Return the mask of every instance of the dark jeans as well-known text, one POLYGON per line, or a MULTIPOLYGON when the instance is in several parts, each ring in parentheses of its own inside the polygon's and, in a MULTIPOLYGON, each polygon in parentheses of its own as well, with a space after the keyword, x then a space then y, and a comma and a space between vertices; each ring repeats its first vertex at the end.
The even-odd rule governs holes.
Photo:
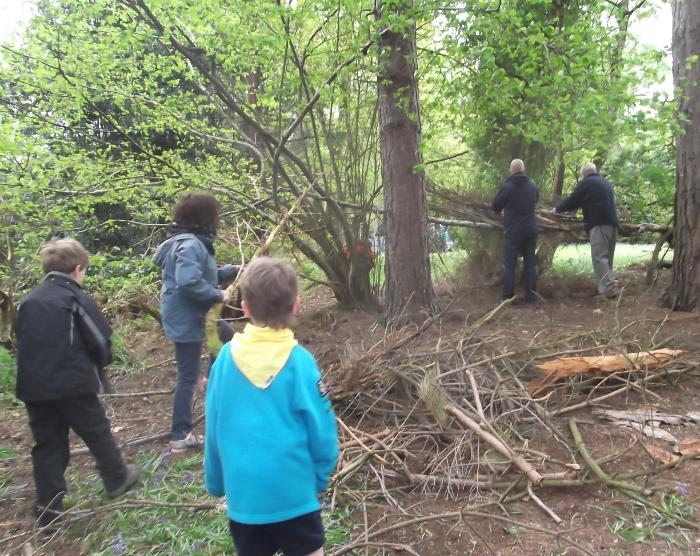
POLYGON ((69 447, 69 429, 73 429, 84 441, 96 461, 96 467, 101 477, 106 490, 113 490, 122 484, 126 477, 126 469, 121 453, 111 433, 110 424, 103 407, 96 394, 90 394, 49 401, 25 403, 35 443, 31 453, 38 505, 62 511, 62 499, 67 487, 64 476, 70 458, 69 447))
POLYGON ((200 374, 200 364, 202 349, 202 342, 175 343, 175 352, 177 372, 177 378, 174 398, 171 433, 171 440, 183 440, 193 428, 192 408, 194 393, 200 374))
POLYGON ((508 299, 513 297, 515 293, 515 281, 516 267, 518 256, 522 256, 524 265, 523 271, 525 286, 525 302, 531 302, 535 300, 536 278, 536 242, 537 236, 513 237, 505 237, 503 243, 504 268, 503 283, 503 291, 502 295, 503 299, 508 299))

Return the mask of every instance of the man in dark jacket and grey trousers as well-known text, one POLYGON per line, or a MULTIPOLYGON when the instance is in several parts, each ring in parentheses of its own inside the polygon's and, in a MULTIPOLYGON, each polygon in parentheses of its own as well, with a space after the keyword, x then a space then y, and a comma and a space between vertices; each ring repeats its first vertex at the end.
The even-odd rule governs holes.
POLYGON ((580 174, 581 179, 570 196, 559 203, 554 210, 558 213, 572 211, 582 208, 585 227, 590 239, 592 261, 595 274, 598 294, 603 297, 610 299, 616 298, 618 293, 614 283, 612 272, 618 222, 613 191, 610 183, 597 173, 597 169, 594 163, 586 163, 581 167, 580 174))
POLYGON ((530 304, 535 302, 536 273, 536 243, 538 232, 535 216, 535 209, 539 196, 537 185, 525 174, 525 166, 522 160, 514 159, 510 165, 510 175, 502 185, 492 203, 493 210, 498 213, 504 211, 503 225, 505 232, 503 244, 504 267, 503 286, 503 300, 513 298, 515 291, 515 274, 517 259, 519 255, 523 256, 525 289, 524 304, 530 304))

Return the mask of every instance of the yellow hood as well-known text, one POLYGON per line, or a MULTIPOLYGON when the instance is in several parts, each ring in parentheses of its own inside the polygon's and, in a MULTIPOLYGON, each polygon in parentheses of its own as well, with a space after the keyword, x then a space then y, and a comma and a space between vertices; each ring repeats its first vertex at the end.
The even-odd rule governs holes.
POLYGON ((266 327, 260 327, 247 323, 242 333, 236 333, 231 340, 231 354, 234 362, 238 368, 252 384, 259 388, 267 388, 274 380, 286 363, 292 350, 298 343, 294 338, 293 332, 289 329, 274 329, 266 327))

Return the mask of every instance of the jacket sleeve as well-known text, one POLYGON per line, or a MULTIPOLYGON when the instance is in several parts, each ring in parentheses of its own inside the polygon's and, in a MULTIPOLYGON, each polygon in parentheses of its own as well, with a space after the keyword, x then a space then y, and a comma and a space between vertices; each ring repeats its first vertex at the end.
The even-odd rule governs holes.
POLYGON ((504 183, 499 190, 497 194, 493 200, 491 205, 493 212, 500 213, 506 206, 510 191, 510 187, 504 183))
POLYGON ((228 264, 218 268, 217 274, 218 284, 220 284, 236 278, 241 270, 241 266, 237 265, 228 264))
POLYGON ((193 300, 203 303, 208 303, 212 305, 223 300, 223 293, 219 290, 207 282, 203 275, 202 268, 205 261, 200 260, 196 249, 192 244, 184 243, 176 247, 175 256, 175 280, 177 287, 188 297, 193 300))
POLYGON ((101 370, 112 362, 112 348, 111 341, 112 329, 92 298, 86 294, 78 296, 74 301, 73 312, 77 322, 77 326, 84 344, 87 353, 90 358, 101 370))
POLYGON ((570 196, 561 201, 556 207, 556 212, 562 212, 575 211, 581 207, 585 193, 585 187, 584 182, 579 182, 579 183, 570 196))
POLYGON ((209 383, 208 383, 205 402, 205 413, 206 417, 205 426, 204 465, 204 481, 207 492, 211 495, 219 498, 225 494, 224 488, 223 471, 218 448, 218 439, 216 434, 218 417, 219 377, 222 374, 215 371, 220 364, 220 358, 211 370, 209 383))
POLYGON ((297 387, 295 410, 300 412, 306 427, 309 446, 315 472, 317 492, 322 492, 328 485, 329 477, 335 466, 339 452, 335 415, 331 403, 326 394, 322 392, 322 385, 320 373, 313 357, 309 355, 309 367, 302 369, 301 378, 297 387))

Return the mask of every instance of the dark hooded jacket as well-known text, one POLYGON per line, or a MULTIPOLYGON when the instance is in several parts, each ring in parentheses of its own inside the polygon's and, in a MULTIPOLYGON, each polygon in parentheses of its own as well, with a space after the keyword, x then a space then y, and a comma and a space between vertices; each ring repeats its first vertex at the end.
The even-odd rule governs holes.
POLYGON ((618 226, 618 222, 613 191, 611 184, 599 174, 594 173, 581 180, 569 197, 561 201, 556 208, 556 212, 564 212, 573 211, 582 208, 585 227, 588 232, 595 226, 606 225, 618 226))
POLYGON ((503 225, 507 237, 516 238, 536 236, 538 232, 535 215, 535 208, 539 198, 538 187, 526 174, 518 171, 505 180, 492 203, 492 209, 497 213, 504 211, 503 225))
POLYGON ((24 402, 34 402, 54 400, 80 395, 95 394, 103 390, 99 372, 111 361, 111 338, 112 330, 94 301, 69 275, 59 272, 50 272, 42 283, 32 290, 19 306, 16 324, 17 346, 17 397, 24 402))
POLYGON ((194 233, 180 233, 167 239, 158 248, 152 260, 162 269, 161 308, 162 323, 166 337, 173 342, 198 342, 204 339, 206 313, 214 304, 223 301, 223 293, 216 286, 236 276, 240 267, 233 265, 225 265, 218 270, 214 257, 205 244, 194 233))

